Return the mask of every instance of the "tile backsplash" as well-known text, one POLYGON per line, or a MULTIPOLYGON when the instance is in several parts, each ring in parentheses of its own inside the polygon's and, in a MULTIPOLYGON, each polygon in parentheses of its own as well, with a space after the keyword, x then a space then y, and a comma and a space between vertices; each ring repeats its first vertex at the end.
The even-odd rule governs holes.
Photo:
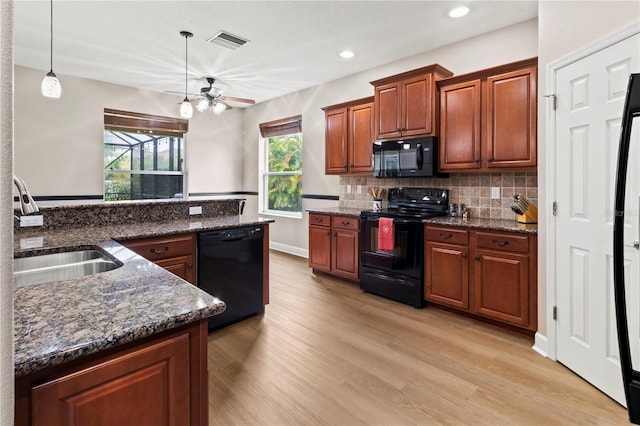
POLYGON ((516 215, 510 209, 514 194, 519 193, 524 196, 533 204, 537 206, 538 202, 537 172, 504 172, 500 173, 485 173, 471 174, 467 173, 451 174, 449 178, 421 178, 379 179, 369 176, 344 175, 340 177, 339 200, 339 206, 366 210, 372 208, 372 198, 368 193, 369 187, 386 189, 396 187, 424 187, 449 189, 450 203, 463 204, 470 209, 472 217, 477 217, 497 219, 515 219, 516 215), (491 187, 500 187, 500 199, 491 199, 491 187), (359 185, 361 189, 361 193, 356 192, 359 185), (349 185, 351 192, 347 191, 349 185))

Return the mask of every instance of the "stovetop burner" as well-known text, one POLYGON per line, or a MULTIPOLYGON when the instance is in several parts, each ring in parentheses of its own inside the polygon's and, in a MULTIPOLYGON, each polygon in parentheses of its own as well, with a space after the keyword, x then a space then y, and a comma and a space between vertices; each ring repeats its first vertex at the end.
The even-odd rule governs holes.
POLYGON ((423 219, 433 217, 446 215, 449 202, 449 191, 446 189, 428 188, 390 188, 388 195, 388 208, 378 211, 368 210, 360 212, 362 217, 389 217, 423 219))

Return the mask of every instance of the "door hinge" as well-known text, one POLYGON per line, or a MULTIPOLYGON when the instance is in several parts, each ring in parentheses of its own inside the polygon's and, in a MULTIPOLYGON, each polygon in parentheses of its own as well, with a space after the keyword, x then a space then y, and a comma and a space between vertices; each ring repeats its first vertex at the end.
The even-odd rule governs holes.
POLYGON ((552 315, 553 320, 557 320, 557 306, 553 306, 552 315))
POLYGON ((555 216, 557 216, 557 203, 555 200, 552 204, 552 214, 555 216))
POLYGON ((550 94, 548 95, 544 95, 544 97, 549 98, 551 99, 553 111, 557 109, 557 98, 555 94, 550 94))

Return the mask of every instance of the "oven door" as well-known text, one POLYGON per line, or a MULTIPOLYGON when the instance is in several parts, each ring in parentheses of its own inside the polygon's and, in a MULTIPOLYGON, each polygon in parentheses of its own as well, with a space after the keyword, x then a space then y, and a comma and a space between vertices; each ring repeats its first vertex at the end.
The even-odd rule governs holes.
POLYGON ((423 225, 419 221, 394 218, 394 251, 383 251, 378 249, 378 222, 379 216, 361 218, 361 265, 387 272, 391 272, 411 277, 422 278, 423 234, 423 225))

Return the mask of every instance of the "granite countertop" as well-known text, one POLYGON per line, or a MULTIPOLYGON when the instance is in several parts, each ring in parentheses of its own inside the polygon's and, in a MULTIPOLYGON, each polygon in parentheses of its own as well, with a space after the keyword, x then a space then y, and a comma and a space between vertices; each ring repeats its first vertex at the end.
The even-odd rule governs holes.
POLYGON ((438 225, 445 225, 481 229, 502 231, 517 232, 531 234, 537 234, 537 224, 523 224, 519 223, 515 220, 504 219, 472 218, 465 220, 459 217, 442 216, 423 220, 423 223, 438 225))
POLYGON ((354 216, 359 217, 362 209, 351 208, 343 207, 329 207, 331 208, 307 209, 308 213, 329 214, 333 215, 354 216))
POLYGON ((113 240, 117 240, 211 230, 267 223, 273 220, 234 215, 215 218, 196 218, 166 222, 97 227, 73 228, 55 231, 45 231, 36 229, 22 230, 15 235, 15 257, 54 252, 62 248, 80 249, 95 245, 121 263, 121 267, 114 270, 71 280, 17 287, 14 291, 14 359, 15 375, 20 376, 90 354, 221 313, 226 309, 224 302, 208 294, 131 251, 113 240))

